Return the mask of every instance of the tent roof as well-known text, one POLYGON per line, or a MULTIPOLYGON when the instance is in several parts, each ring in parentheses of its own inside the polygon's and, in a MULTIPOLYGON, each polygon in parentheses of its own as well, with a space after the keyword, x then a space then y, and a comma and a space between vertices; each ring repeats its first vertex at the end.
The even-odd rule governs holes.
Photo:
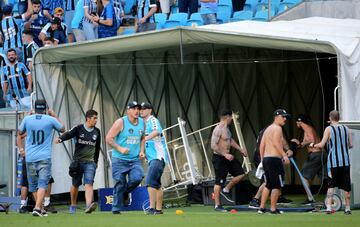
POLYGON ((203 43, 212 43, 275 49, 280 49, 313 52, 320 52, 336 54, 339 52, 350 58, 354 51, 359 45, 360 38, 360 20, 350 19, 338 19, 314 17, 290 21, 260 22, 256 21, 245 21, 216 25, 211 25, 195 27, 184 27, 143 33, 126 36, 122 36, 105 39, 65 45, 52 48, 43 48, 39 49, 35 56, 34 64, 45 63, 53 63, 90 56, 104 55, 125 52, 168 47, 190 44, 203 43))

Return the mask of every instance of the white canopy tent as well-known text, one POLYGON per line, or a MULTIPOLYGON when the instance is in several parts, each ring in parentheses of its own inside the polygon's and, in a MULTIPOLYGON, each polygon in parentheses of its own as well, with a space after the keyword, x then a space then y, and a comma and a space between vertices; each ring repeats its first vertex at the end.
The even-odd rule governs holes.
MULTIPOLYGON (((156 111, 164 126, 171 125, 179 115, 189 122, 190 131, 209 125, 217 120, 216 112, 226 107, 240 111, 244 127, 243 132, 247 144, 255 143, 253 133, 271 121, 271 112, 277 107, 284 106, 296 113, 312 110, 321 113, 324 95, 319 90, 319 81, 316 60, 318 55, 337 56, 338 96, 338 106, 343 120, 351 121, 360 119, 360 81, 359 77, 360 45, 360 20, 319 18, 307 18, 293 21, 261 22, 247 21, 218 25, 211 25, 199 27, 183 27, 88 42, 71 44, 53 48, 42 48, 34 55, 34 73, 37 96, 44 98, 66 124, 67 128, 84 121, 84 111, 92 107, 100 112, 99 126, 104 136, 115 119, 124 114, 126 104, 129 100, 148 101, 153 103, 156 111), (269 84, 265 87, 272 96, 265 92, 246 89, 265 85, 259 78, 269 84), (305 99, 289 88, 296 88, 303 91, 305 99), (265 65, 254 67, 259 61, 266 54, 265 65), (266 67, 265 76, 257 78, 257 72, 263 72, 266 67), (313 61, 308 64, 309 55, 313 61), (293 55, 282 51, 292 51, 293 55), (205 79, 196 75, 206 75, 205 79), (285 61, 287 65, 278 65, 285 61), (266 50, 258 55, 259 50, 266 50)), ((68 143, 64 146, 55 144, 53 160, 53 174, 56 182, 53 188, 54 193, 68 192, 71 180, 67 175, 67 168, 70 162, 72 144, 68 143)), ((111 185, 106 154, 109 147, 105 144, 103 136, 102 153, 96 177, 95 188, 111 185)), ((320 122, 322 114, 314 114, 320 122)))

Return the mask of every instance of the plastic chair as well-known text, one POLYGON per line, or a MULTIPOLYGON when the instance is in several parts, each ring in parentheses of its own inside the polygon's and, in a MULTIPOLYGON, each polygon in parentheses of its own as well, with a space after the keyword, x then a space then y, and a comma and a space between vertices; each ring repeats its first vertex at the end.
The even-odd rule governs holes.
POLYGON ((191 13, 190 20, 201 20, 202 21, 203 20, 201 14, 202 13, 193 13, 192 15, 191 13))
POLYGON ((162 29, 164 25, 167 18, 167 14, 163 13, 155 13, 154 16, 156 24, 156 28, 157 30, 162 29))
POLYGON ((217 9, 217 13, 223 13, 221 12, 228 13, 231 15, 232 14, 232 10, 231 6, 227 5, 218 5, 217 9))
MULTIPOLYGON (((255 15, 252 20, 261 21, 267 21, 269 20, 268 15, 268 10, 263 10, 265 11, 257 11, 255 15)), ((271 17, 275 15, 275 12, 273 11, 271 11, 271 17)))
POLYGON ((216 21, 220 24, 228 23, 230 21, 231 13, 229 12, 220 12, 216 13, 216 21))
POLYGON ((247 20, 252 20, 253 16, 253 12, 251 11, 236 11, 238 12, 234 12, 232 19, 231 17, 230 20, 231 22, 247 20))
POLYGON ((178 27, 181 26, 181 23, 178 21, 166 21, 163 27, 163 28, 167 29, 168 28, 178 27))
POLYGON ((185 26, 187 21, 188 15, 187 13, 174 13, 176 14, 171 14, 169 18, 166 22, 171 21, 177 21, 181 23, 179 24, 185 26))
POLYGON ((246 0, 243 10, 252 10, 254 13, 256 10, 256 6, 259 2, 259 0, 246 0))
POLYGON ((232 0, 219 0, 218 3, 218 5, 227 5, 231 7, 231 11, 232 9, 233 11, 232 0))

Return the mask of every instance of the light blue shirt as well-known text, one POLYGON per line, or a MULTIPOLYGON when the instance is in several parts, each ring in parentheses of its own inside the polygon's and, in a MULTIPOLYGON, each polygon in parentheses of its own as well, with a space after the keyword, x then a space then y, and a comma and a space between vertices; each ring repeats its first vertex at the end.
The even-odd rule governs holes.
POLYGON ((112 151, 112 157, 114 158, 118 158, 124 160, 135 160, 139 159, 140 148, 141 142, 141 137, 143 136, 145 127, 143 119, 140 117, 138 118, 138 122, 135 126, 130 122, 127 116, 123 117, 122 116, 123 122, 123 128, 121 132, 115 137, 115 142, 120 145, 119 146, 128 148, 129 149, 129 153, 127 154, 123 154, 118 151, 114 149, 112 151))
POLYGON ((19 131, 26 134, 26 143, 25 147, 26 155, 26 162, 34 162, 49 159, 51 159, 52 147, 52 129, 59 131, 61 130, 63 126, 57 119, 53 117, 48 115, 38 114, 33 114, 35 115, 26 116, 19 127, 19 131))
POLYGON ((77 4, 76 5, 74 15, 71 24, 71 28, 74 29, 82 29, 82 24, 84 16, 83 1, 84 0, 78 0, 77 4))
POLYGON ((163 159, 167 164, 166 146, 164 138, 162 134, 162 128, 158 119, 151 115, 146 122, 146 128, 145 135, 148 135, 154 131, 158 131, 159 135, 145 142, 145 149, 147 161, 149 162, 154 159, 159 159, 159 160, 163 159))

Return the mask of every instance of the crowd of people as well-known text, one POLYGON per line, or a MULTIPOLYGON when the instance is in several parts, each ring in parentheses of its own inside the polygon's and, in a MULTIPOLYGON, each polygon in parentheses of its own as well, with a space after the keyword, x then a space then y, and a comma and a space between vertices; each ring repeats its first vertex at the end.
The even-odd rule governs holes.
MULTIPOLYGON (((69 214, 75 214, 77 209, 77 199, 80 185, 85 184, 85 198, 86 202, 85 213, 92 213, 97 207, 93 194, 93 185, 99 157, 101 138, 101 132, 96 126, 99 113, 91 109, 85 113, 86 123, 76 125, 72 129, 65 131, 64 125, 52 110, 48 108, 45 100, 35 100, 35 111, 23 119, 19 128, 17 144, 25 165, 23 176, 24 195, 22 192, 22 205, 19 213, 27 213, 25 197, 25 191, 29 190, 36 202, 31 215, 41 217, 48 216, 48 212, 56 213, 54 210, 49 210, 49 204, 46 198, 49 187, 53 181, 51 176, 52 130, 54 129, 62 133, 55 141, 56 145, 68 140, 75 138, 75 151, 72 158, 73 160, 69 167, 69 174, 72 179, 72 184, 70 190, 70 203, 69 214)), ((149 103, 138 103, 134 101, 128 104, 126 115, 116 120, 106 135, 106 141, 112 148, 112 177, 114 181, 112 214, 121 214, 122 206, 129 205, 131 192, 140 184, 144 177, 144 171, 140 160, 146 158, 149 166, 146 181, 149 197, 149 207, 146 212, 151 215, 162 214, 163 194, 161 179, 165 166, 168 161, 165 142, 159 120, 152 114, 153 106, 149 103)))

